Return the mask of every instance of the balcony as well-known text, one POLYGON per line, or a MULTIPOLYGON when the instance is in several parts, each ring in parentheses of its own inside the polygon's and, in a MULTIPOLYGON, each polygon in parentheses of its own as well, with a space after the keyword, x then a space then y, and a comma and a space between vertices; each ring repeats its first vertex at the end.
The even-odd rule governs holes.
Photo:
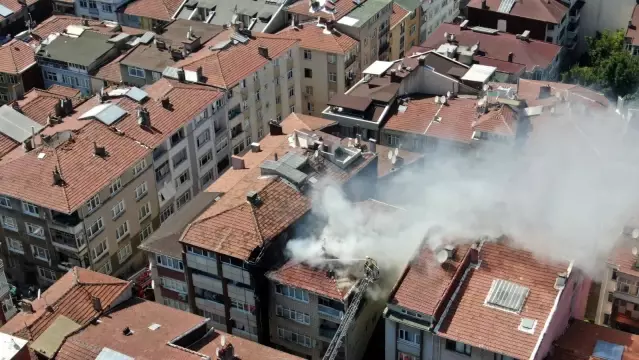
POLYGON ((579 24, 571 23, 570 23, 567 28, 567 34, 569 38, 573 38, 577 36, 579 32, 580 27, 579 24))
POLYGON ((233 119, 243 112, 241 110, 239 103, 238 105, 237 105, 228 111, 228 117, 229 121, 233 119))
POLYGON ((575 11, 571 10, 569 16, 570 23, 578 23, 580 19, 580 11, 575 11))
POLYGON ((99 14, 99 12, 97 8, 89 7, 89 14, 98 16, 99 14))
POLYGON ((332 320, 338 320, 340 323, 344 315, 344 312, 325 305, 318 304, 318 312, 320 316, 323 316, 328 318, 332 320))
POLYGON ((389 42, 388 42, 380 44, 380 45, 378 53, 379 54, 381 55, 382 54, 389 48, 389 42))
POLYGON ((52 221, 50 227, 72 234, 76 234, 82 231, 82 222, 77 211, 71 214, 66 214, 53 211, 51 213, 52 217, 52 221))
POLYGON ((319 328, 319 336, 330 342, 334 337, 336 333, 337 329, 338 328, 332 328, 321 326, 319 328))
POLYGON ((85 238, 83 233, 79 233, 75 234, 64 231, 51 227, 51 237, 53 246, 61 249, 76 253, 80 251, 85 248, 86 244, 85 238))

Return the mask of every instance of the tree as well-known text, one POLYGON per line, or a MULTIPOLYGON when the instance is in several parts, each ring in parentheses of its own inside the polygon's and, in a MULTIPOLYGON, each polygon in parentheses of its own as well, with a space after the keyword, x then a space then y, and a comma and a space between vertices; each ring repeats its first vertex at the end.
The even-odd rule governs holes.
POLYGON ((589 50, 582 63, 573 67, 563 74, 563 82, 574 83, 594 88, 612 96, 624 96, 635 93, 639 84, 639 59, 631 54, 626 48, 625 35, 622 30, 616 31, 605 30, 600 36, 593 38, 588 37, 587 41, 589 50))

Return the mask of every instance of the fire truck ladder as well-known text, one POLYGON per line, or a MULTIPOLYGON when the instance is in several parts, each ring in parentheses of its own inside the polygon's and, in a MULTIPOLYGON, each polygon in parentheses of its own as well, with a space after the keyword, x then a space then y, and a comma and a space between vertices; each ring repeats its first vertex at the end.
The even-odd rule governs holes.
POLYGON ((334 336, 331 341, 325 354, 322 360, 334 360, 338 354, 344 338, 357 312, 360 303, 369 285, 374 282, 379 278, 379 269, 376 263, 373 259, 366 257, 365 270, 365 276, 361 281, 351 302, 334 336))

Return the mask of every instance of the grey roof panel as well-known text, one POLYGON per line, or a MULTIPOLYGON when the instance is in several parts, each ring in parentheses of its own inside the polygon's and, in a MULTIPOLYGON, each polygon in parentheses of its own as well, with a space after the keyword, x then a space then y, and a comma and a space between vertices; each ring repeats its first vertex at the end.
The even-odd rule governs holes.
POLYGON ((100 121, 106 125, 111 125, 128 113, 118 106, 114 104, 101 104, 95 106, 80 116, 79 119, 81 120, 94 118, 100 121))
POLYGON ((306 174, 294 168, 279 161, 265 160, 260 166, 264 175, 277 175, 282 177, 292 182, 297 185, 302 183, 306 180, 307 176, 306 174))
POLYGON ((167 66, 163 71, 162 74, 164 77, 168 77, 173 79, 177 79, 178 77, 178 73, 179 69, 174 67, 167 66))
POLYGON ((498 307, 507 311, 520 312, 529 293, 529 289, 528 288, 506 280, 498 279, 494 279, 488 295, 486 299, 486 304, 498 307))
POLYGON ((140 39, 140 43, 147 44, 152 40, 154 39, 155 35, 155 33, 151 32, 147 32, 141 36, 140 39))
POLYGON ((7 17, 14 13, 12 10, 8 8, 3 5, 0 4, 0 16, 7 17))
POLYGON ((281 157, 280 162, 281 162, 295 169, 299 169, 302 166, 307 163, 307 158, 299 154, 292 152, 288 152, 281 157))
POLYGON ((114 44, 109 42, 110 36, 91 31, 84 31, 80 37, 72 37, 61 34, 47 45, 43 45, 37 55, 48 59, 71 63, 89 67, 114 48, 114 44))
POLYGON ((18 142, 23 142, 32 136, 32 128, 33 126, 33 131, 37 133, 43 129, 43 126, 27 117, 14 109, 11 106, 5 105, 0 108, 0 132, 18 142))
POLYGON ((126 39, 131 36, 132 35, 130 35, 126 33, 121 33, 109 39, 108 42, 115 43, 123 40, 126 39))
POLYGON ((148 97, 148 94, 144 91, 139 88, 135 87, 131 87, 128 92, 127 90, 126 96, 137 102, 140 102, 148 97))
POLYGON ((102 350, 98 355, 95 360, 134 360, 134 358, 118 352, 114 350, 105 347, 102 350))

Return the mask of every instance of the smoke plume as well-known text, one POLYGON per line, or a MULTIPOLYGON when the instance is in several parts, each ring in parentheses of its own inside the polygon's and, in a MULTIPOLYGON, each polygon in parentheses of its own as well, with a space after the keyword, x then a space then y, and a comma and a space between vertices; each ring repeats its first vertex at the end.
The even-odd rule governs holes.
POLYGON ((288 249, 291 257, 297 261, 320 264, 324 252, 332 254, 346 263, 369 256, 378 261, 380 268, 401 271, 423 243, 434 249, 444 240, 473 241, 485 236, 496 238, 506 234, 517 246, 531 251, 541 258, 555 260, 574 260, 576 265, 595 278, 624 228, 639 210, 639 141, 631 119, 625 120, 612 111, 579 110, 574 107, 532 120, 527 133, 519 133, 515 142, 505 139, 475 140, 473 152, 460 152, 453 146, 439 146, 437 152, 425 154, 425 166, 401 169, 380 186, 377 199, 400 208, 394 211, 372 211, 367 207, 349 201, 337 187, 329 187, 314 195, 313 211, 325 224, 322 229, 289 242, 288 249))

